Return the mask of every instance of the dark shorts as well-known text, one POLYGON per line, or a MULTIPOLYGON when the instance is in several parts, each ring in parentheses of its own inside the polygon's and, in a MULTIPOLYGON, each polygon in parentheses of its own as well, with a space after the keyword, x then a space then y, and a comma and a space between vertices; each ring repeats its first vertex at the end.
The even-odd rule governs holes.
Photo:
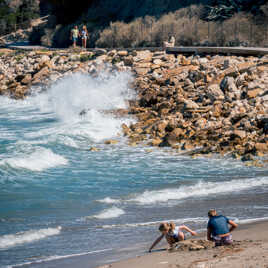
POLYGON ((230 235, 224 237, 214 236, 213 238, 214 243, 215 241, 215 246, 218 246, 231 245, 233 242, 231 233, 230 235))
POLYGON ((73 40, 73 42, 77 42, 78 38, 74 37, 72 38, 73 40))

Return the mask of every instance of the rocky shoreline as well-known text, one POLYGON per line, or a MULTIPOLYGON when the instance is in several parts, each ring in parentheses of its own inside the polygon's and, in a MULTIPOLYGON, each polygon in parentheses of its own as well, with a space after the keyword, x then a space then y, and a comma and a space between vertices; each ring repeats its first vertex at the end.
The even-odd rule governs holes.
POLYGON ((193 157, 215 153, 222 155, 228 155, 243 161, 247 161, 247 165, 263 166, 268 164, 266 158, 268 151, 268 57, 211 56, 199 57, 201 56, 168 55, 161 51, 151 52, 147 50, 138 51, 116 50, 107 51, 103 49, 98 49, 91 52, 78 50, 48 51, 32 51, 28 52, 0 49, 0 94, 9 96, 16 99, 23 99, 29 95, 46 89, 52 83, 66 75, 76 72, 81 72, 96 75, 102 70, 107 68, 111 71, 131 71, 136 76, 133 84, 138 96, 135 101, 131 101, 129 110, 117 112, 123 115, 135 115, 137 122, 129 126, 122 125, 124 135, 128 137, 131 145, 142 144, 163 147, 170 147, 182 154, 187 154, 193 157))

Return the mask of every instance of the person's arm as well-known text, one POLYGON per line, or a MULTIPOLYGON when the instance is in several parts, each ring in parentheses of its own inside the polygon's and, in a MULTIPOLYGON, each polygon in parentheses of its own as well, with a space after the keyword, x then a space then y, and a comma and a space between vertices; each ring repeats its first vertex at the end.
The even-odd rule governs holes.
POLYGON ((212 236, 211 238, 212 231, 211 233, 211 228, 207 228, 207 239, 208 241, 212 241, 212 236))
POLYGON ((197 233, 186 226, 184 225, 180 226, 180 229, 183 230, 184 230, 190 233, 192 233, 190 234, 194 236, 197 235, 197 233))
POLYGON ((234 221, 230 220, 228 222, 231 226, 230 230, 228 231, 232 232, 234 229, 238 227, 238 226, 234 221))
POLYGON ((72 40, 73 32, 71 29, 70 34, 70 40, 72 40))
POLYGON ((165 235, 162 235, 156 239, 152 245, 149 250, 150 253, 154 247, 161 241, 164 236, 165 235))

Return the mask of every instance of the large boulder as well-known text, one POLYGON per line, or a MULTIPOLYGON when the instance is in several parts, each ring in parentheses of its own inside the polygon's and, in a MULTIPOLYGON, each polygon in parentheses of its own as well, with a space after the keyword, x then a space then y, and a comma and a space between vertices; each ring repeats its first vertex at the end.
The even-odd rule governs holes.
POLYGON ((171 132, 166 135, 163 139, 163 142, 159 145, 163 147, 172 146, 176 144, 180 141, 183 136, 184 138, 185 130, 180 128, 176 128, 171 132))
POLYGON ((263 129, 263 132, 266 134, 268 134, 268 117, 263 117, 257 120, 257 126, 259 129, 263 129))
POLYGON ((268 143, 256 143, 255 146, 256 151, 258 152, 262 152, 267 153, 268 151, 268 143))
POLYGON ((236 138, 242 139, 246 138, 247 134, 246 135, 246 131, 242 130, 234 130, 233 133, 233 137, 236 138))
POLYGON ((263 93, 263 90, 259 88, 255 88, 255 89, 248 90, 247 93, 247 97, 250 98, 255 98, 263 93))
POLYGON ((206 91, 209 98, 213 100, 217 100, 219 99, 223 100, 224 98, 224 94, 219 85, 217 84, 213 84, 208 86, 206 91))
POLYGON ((199 105, 193 101, 191 100, 184 100, 184 108, 187 109, 198 109, 199 107, 199 105))
POLYGON ((226 76, 222 81, 220 85, 221 90, 224 92, 228 91, 231 92, 237 92, 238 90, 237 85, 236 87, 235 79, 232 77, 230 77, 226 76))

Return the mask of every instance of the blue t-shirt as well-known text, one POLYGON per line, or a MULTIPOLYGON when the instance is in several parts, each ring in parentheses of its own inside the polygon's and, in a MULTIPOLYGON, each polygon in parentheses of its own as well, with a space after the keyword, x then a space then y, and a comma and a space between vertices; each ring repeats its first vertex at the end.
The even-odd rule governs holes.
POLYGON ((225 234, 230 232, 228 224, 229 223, 229 219, 227 217, 223 216, 219 215, 221 216, 214 216, 209 219, 207 227, 208 228, 211 230, 213 236, 215 236, 225 234))

